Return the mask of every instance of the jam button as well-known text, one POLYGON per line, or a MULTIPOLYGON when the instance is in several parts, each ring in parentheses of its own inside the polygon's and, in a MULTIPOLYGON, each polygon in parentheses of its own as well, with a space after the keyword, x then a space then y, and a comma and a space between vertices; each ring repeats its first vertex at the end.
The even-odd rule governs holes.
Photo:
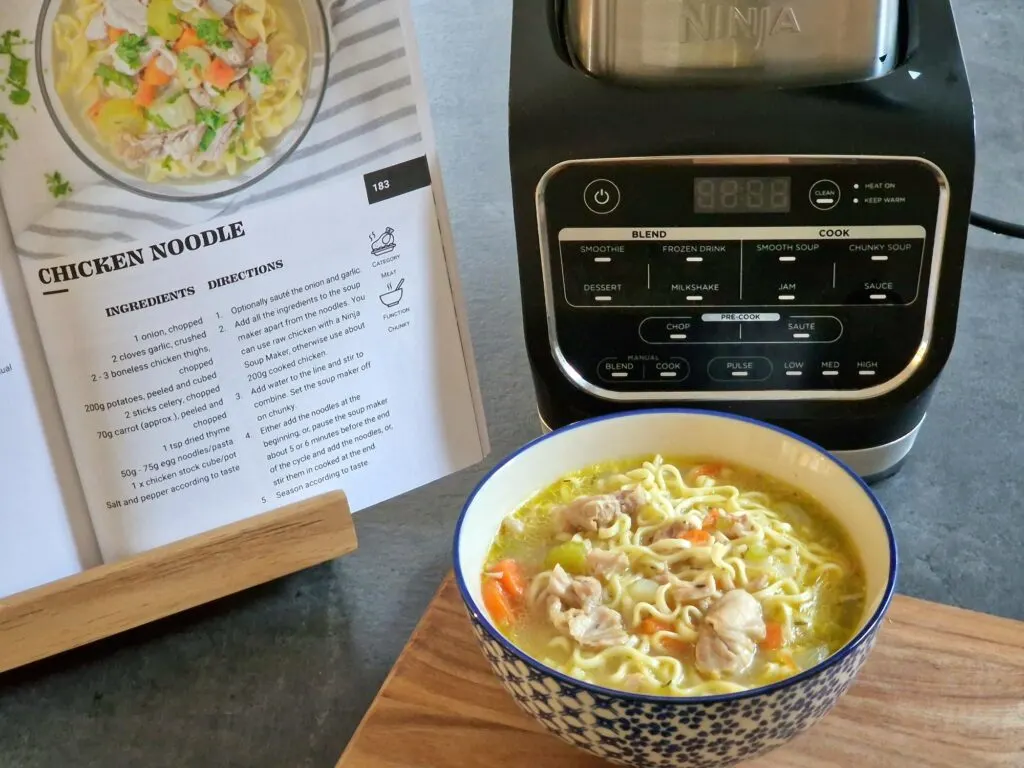
POLYGON ((669 385, 687 379, 690 371, 689 363, 685 359, 674 357, 663 357, 659 358, 646 360, 644 364, 644 382, 669 385))
POLYGON ((644 362, 622 358, 611 357, 603 360, 599 363, 597 371, 598 377, 603 381, 611 383, 620 382, 636 382, 644 380, 644 362))
POLYGON ((718 382, 757 382, 766 380, 771 376, 773 369, 771 361, 762 357, 719 357, 711 360, 708 366, 708 374, 711 379, 718 382))

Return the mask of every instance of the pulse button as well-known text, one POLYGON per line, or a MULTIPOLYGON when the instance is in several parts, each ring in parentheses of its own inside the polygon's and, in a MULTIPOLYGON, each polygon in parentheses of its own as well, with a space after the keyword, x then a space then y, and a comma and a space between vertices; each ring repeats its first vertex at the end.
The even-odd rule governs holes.
POLYGON ((708 375, 712 380, 720 382, 731 382, 764 381, 771 376, 773 369, 771 361, 763 357, 719 357, 712 360, 708 366, 708 375))
POLYGON ((597 179, 588 184, 584 192, 584 201, 588 209, 596 214, 603 215, 609 214, 618 208, 621 201, 621 194, 619 188, 611 181, 604 179, 597 179))

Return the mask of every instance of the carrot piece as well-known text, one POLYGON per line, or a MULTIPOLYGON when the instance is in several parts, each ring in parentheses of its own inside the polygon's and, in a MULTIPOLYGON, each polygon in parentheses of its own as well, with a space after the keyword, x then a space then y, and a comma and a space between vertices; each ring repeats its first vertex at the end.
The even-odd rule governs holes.
POLYGON ((693 652, 694 647, 693 644, 676 638, 666 638, 661 641, 663 646, 678 656, 685 657, 693 652))
POLYGON ((235 70, 229 65, 220 59, 214 57, 204 73, 204 79, 220 90, 226 90, 237 77, 235 70))
POLYGON ((494 571, 501 574, 500 581, 506 592, 510 597, 517 601, 522 600, 526 593, 527 585, 520 566, 515 560, 507 559, 500 562, 494 567, 494 571))
POLYGON ((702 527, 704 531, 710 532, 716 528, 721 512, 718 508, 712 508, 705 519, 702 527))
POLYGON ((649 617, 641 622, 638 626, 638 631, 640 634, 651 635, 663 631, 671 631, 675 628, 668 623, 649 617))
POLYGON ((151 105, 156 98, 157 87, 148 83, 140 83, 134 100, 137 105, 143 107, 147 107, 151 105))
POLYGON ((483 596, 484 604, 492 620, 501 625, 507 626, 511 624, 513 619, 513 612, 506 591, 499 580, 486 578, 483 585, 483 596))
POLYGON ((174 51, 180 52, 190 47, 201 47, 202 43, 195 29, 187 25, 183 25, 183 32, 173 46, 174 51))
POLYGON ((127 30, 115 28, 108 28, 108 39, 111 44, 115 43, 125 34, 127 30))
POLYGON ((87 115, 90 120, 94 122, 97 120, 102 109, 106 102, 106 99, 99 98, 88 110, 87 115))
POLYGON ((172 76, 163 71, 157 64, 157 59, 154 59, 146 66, 143 72, 142 79, 143 83, 159 87, 165 85, 171 81, 172 76))
POLYGON ((719 464, 705 464, 696 468, 695 472, 699 476, 701 475, 713 478, 717 478, 722 472, 724 468, 719 464))
POLYGON ((690 530, 682 534, 681 538, 689 541, 693 544, 698 546, 710 544, 711 540, 711 536, 709 532, 705 530, 690 530))
POLYGON ((769 621, 766 624, 766 634, 765 638, 761 643, 761 647, 766 650, 778 650, 784 645, 783 630, 782 625, 777 622, 769 621))

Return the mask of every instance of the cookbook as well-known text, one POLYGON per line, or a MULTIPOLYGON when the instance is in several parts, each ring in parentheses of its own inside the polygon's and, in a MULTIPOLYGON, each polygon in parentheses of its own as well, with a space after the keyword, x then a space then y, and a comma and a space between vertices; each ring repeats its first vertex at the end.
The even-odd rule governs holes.
POLYGON ((471 465, 488 453, 487 434, 408 0, 5 0, 0 6, 0 197, 6 218, 0 245, 0 575, 0 597, 337 489, 344 490, 356 512, 471 465))

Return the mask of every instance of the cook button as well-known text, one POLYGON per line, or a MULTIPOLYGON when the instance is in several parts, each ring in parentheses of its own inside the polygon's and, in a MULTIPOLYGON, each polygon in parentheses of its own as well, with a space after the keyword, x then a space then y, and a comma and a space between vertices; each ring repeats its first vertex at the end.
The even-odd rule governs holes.
POLYGON ((616 210, 621 201, 621 194, 619 188, 611 181, 604 179, 597 179, 588 184, 584 192, 584 201, 589 210, 597 214, 608 214, 616 210))
POLYGON ((643 379, 644 364, 640 362, 618 358, 607 358, 598 363, 598 375, 603 381, 612 382, 639 381, 643 379))
POLYGON ((770 377, 773 369, 771 361, 762 357, 719 357, 712 360, 708 366, 708 374, 711 379, 719 382, 756 381, 764 381, 770 377))
POLYGON ((645 381, 653 383, 671 384, 685 380, 689 375, 689 364, 685 359, 672 357, 645 362, 644 367, 645 372, 644 377, 645 381))

